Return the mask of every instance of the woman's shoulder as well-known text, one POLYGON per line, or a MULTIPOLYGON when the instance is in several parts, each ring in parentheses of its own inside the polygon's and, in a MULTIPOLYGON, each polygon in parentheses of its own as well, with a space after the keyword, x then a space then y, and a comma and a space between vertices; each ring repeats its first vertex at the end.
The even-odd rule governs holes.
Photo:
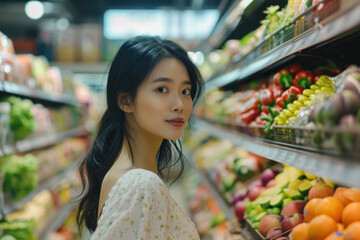
POLYGON ((166 186, 162 180, 158 175, 151 171, 139 168, 135 168, 137 169, 132 169, 128 171, 120 177, 117 181, 115 185, 115 189, 119 189, 121 190, 128 191, 132 189, 137 191, 138 193, 140 189, 145 190, 147 190, 145 191, 156 189, 166 189, 166 186))

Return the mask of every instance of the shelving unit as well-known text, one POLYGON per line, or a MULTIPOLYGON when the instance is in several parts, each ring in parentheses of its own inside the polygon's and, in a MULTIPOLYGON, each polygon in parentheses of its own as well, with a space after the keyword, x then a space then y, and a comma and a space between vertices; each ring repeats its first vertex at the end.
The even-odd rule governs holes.
POLYGON ((56 215, 55 213, 55 217, 51 220, 53 221, 49 221, 49 225, 47 226, 45 231, 40 234, 39 240, 46 240, 49 234, 55 231, 61 227, 65 221, 74 210, 77 206, 77 204, 70 203, 65 205, 60 209, 58 211, 56 215))
POLYGON ((339 184, 352 187, 360 187, 360 162, 356 159, 344 159, 340 157, 335 157, 318 153, 300 150, 295 148, 279 145, 269 140, 258 139, 232 129, 227 128, 223 126, 213 124, 195 117, 193 124, 194 128, 200 130, 207 130, 212 136, 232 141, 235 145, 243 147, 250 152, 258 155, 281 163, 286 164, 331 180, 339 184))
POLYGON ((30 201, 39 193, 44 190, 49 189, 50 189, 57 184, 63 179, 66 178, 67 174, 76 169, 81 159, 81 157, 80 157, 69 166, 66 168, 62 170, 56 175, 50 179, 46 181, 32 192, 23 199, 17 202, 9 203, 11 204, 6 204, 4 210, 5 215, 6 215, 14 211, 24 205, 30 201))
POLYGON ((15 142, 16 143, 10 145, 10 144, 3 146, 3 150, 0 150, 0 157, 4 155, 10 155, 10 154, 26 152, 32 150, 44 147, 49 146, 62 141, 68 138, 75 137, 83 136, 87 134, 89 132, 88 127, 86 125, 82 126, 76 127, 67 131, 53 134, 46 134, 33 138, 29 138, 21 141, 15 142))
MULTIPOLYGON (((283 62, 288 61, 295 57, 295 54, 303 51, 307 49, 323 43, 348 32, 360 26, 360 3, 349 9, 345 9, 329 17, 309 30, 298 36, 268 51, 255 59, 252 59, 251 52, 245 56, 237 60, 233 67, 235 69, 212 79, 206 82, 206 88, 221 87, 231 84, 240 82, 252 75, 261 71, 272 69, 283 62)), ((261 41, 258 45, 262 44, 261 41)))
POLYGON ((79 107, 83 106, 83 104, 79 102, 76 98, 71 95, 67 94, 51 93, 47 93, 40 90, 34 89, 32 89, 26 86, 6 81, 2 80, 0 80, 0 92, 5 92, 3 93, 18 95, 24 97, 30 98, 57 104, 64 104, 79 107))

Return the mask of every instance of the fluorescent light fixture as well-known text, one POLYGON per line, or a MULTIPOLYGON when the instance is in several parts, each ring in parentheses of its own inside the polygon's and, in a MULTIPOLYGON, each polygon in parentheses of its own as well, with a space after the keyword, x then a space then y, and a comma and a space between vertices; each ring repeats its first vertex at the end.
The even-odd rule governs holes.
POLYGON ((181 11, 177 10, 113 10, 107 10, 104 15, 104 36, 108 39, 126 39, 140 34, 155 35, 162 37, 171 38, 202 39, 208 37, 218 19, 219 15, 218 10, 200 10, 196 11, 192 10, 181 11))
POLYGON ((35 20, 41 18, 44 14, 44 7, 43 3, 42 3, 38 1, 30 1, 25 4, 25 12, 28 17, 35 20))

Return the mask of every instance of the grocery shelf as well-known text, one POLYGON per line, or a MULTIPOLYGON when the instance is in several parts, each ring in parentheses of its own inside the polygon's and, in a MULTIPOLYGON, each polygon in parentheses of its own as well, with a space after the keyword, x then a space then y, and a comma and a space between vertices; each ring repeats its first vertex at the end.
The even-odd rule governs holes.
POLYGON ((19 84, 2 80, 0 80, 0 92, 17 95, 30 98, 39 100, 51 103, 62 104, 70 105, 78 107, 80 107, 84 105, 78 101, 75 97, 69 94, 49 93, 44 92, 40 90, 34 89, 32 89, 26 86, 19 84))
POLYGON ((78 166, 78 165, 82 158, 80 157, 70 165, 61 171, 53 177, 42 184, 32 192, 20 201, 5 204, 4 212, 5 216, 10 213, 18 209, 23 206, 27 203, 31 201, 35 196, 44 190, 49 189, 50 189, 55 186, 70 173, 70 172, 75 170, 78 166))
POLYGON ((106 62, 92 62, 94 63, 88 62, 90 63, 82 62, 52 62, 51 65, 59 67, 61 70, 70 71, 74 73, 79 73, 98 74, 103 74, 107 73, 110 66, 110 63, 106 62))
POLYGON ((207 187, 212 197, 215 201, 216 202, 228 221, 228 223, 232 225, 231 227, 236 233, 240 233, 241 237, 246 240, 249 240, 254 239, 251 234, 247 229, 243 228, 241 228, 236 216, 235 215, 231 205, 227 202, 223 196, 214 185, 204 172, 196 166, 195 162, 191 154, 189 153, 185 153, 186 157, 191 166, 194 168, 199 175, 203 181, 203 182, 207 187))
POLYGON ((56 214, 54 219, 51 220, 53 221, 49 221, 49 225, 47 226, 45 231, 40 234, 39 240, 46 240, 49 234, 50 234, 60 228, 68 217, 74 211, 77 206, 77 204, 71 203, 67 204, 65 204, 62 208, 58 210, 58 214, 56 214))
POLYGON ((226 219, 231 220, 235 218, 236 218, 231 206, 217 189, 214 185, 209 179, 203 171, 196 166, 193 158, 190 154, 186 154, 186 157, 191 165, 196 171, 200 176, 203 181, 203 182, 207 187, 208 188, 211 195, 218 204, 221 210, 224 214, 226 218, 226 219))
POLYGON ((252 59, 251 53, 239 59, 237 65, 241 62, 246 63, 230 72, 211 79, 206 82, 206 88, 217 87, 222 87, 232 83, 239 82, 254 74, 264 70, 265 68, 274 67, 281 61, 288 60, 293 57, 293 55, 304 50, 326 42, 350 31, 360 26, 360 4, 358 3, 350 9, 345 9, 330 16, 320 23, 317 23, 314 27, 290 40, 268 51, 255 59, 252 59))
POLYGON ((43 135, 32 138, 27 139, 3 146, 0 152, 0 157, 4 155, 8 155, 16 153, 20 153, 25 152, 44 147, 52 145, 62 141, 68 138, 86 135, 89 131, 88 125, 82 125, 66 131, 58 133, 51 134, 47 133, 43 135))
POLYGON ((351 187, 360 187, 360 164, 359 159, 347 159, 303 150, 276 144, 277 143, 271 141, 252 137, 241 132, 218 125, 196 118, 194 117, 192 126, 196 129, 209 131, 208 132, 213 136, 223 139, 228 139, 238 146, 244 147, 248 151, 263 157, 285 164, 290 165, 297 168, 317 175, 321 177, 326 178, 335 182, 338 184, 351 187))

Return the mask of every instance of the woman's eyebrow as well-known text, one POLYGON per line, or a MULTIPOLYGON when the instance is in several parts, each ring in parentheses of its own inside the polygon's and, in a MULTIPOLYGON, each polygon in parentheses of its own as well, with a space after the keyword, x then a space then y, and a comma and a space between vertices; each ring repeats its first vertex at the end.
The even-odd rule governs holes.
MULTIPOLYGON (((160 77, 155 79, 151 82, 153 83, 162 82, 173 82, 173 80, 169 78, 164 77, 160 77)), ((182 83, 185 85, 191 85, 191 81, 190 80, 186 80, 182 83)))

